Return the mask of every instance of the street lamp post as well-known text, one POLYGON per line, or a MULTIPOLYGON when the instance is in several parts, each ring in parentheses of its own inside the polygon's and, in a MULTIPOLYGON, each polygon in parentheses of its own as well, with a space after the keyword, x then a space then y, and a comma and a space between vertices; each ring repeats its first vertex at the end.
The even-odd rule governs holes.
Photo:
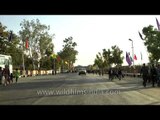
POLYGON ((133 40, 131 39, 128 40, 132 42, 132 53, 133 65, 133 69, 134 67, 134 53, 133 40))

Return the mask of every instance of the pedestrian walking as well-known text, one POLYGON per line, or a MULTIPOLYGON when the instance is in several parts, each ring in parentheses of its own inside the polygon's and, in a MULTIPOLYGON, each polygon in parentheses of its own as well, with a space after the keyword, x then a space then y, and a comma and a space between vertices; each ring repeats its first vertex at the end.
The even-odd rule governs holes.
POLYGON ((157 86, 160 87, 160 64, 158 64, 157 67, 157 86))
POLYGON ((143 80, 143 86, 146 87, 146 85, 148 74, 148 67, 146 67, 145 63, 144 63, 141 69, 140 75, 141 73, 143 80))
POLYGON ((13 84, 13 74, 11 72, 10 76, 10 80, 13 84))
POLYGON ((3 72, 2 67, 0 67, 0 86, 2 83, 3 72))
POLYGON ((8 66, 6 64, 5 67, 3 70, 3 74, 5 78, 4 85, 4 86, 8 86, 6 85, 10 84, 10 77, 9 79, 10 75, 10 71, 8 66))
POLYGON ((111 80, 112 82, 113 76, 113 71, 111 67, 108 72, 109 76, 109 80, 111 80))
POLYGON ((18 82, 19 74, 18 70, 17 68, 15 73, 16 83, 18 82))
POLYGON ((153 65, 155 64, 152 64, 151 71, 151 75, 152 83, 152 87, 156 87, 154 86, 157 79, 157 74, 158 76, 157 71, 157 70, 155 66, 153 65))
POLYGON ((122 78, 122 71, 120 67, 119 66, 118 73, 118 79, 121 80, 122 78))

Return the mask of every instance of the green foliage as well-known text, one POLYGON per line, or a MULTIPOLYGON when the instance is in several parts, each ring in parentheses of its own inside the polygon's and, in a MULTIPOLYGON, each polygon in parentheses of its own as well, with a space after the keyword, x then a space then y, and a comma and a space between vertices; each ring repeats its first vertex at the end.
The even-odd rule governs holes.
POLYGON ((106 49, 103 49, 103 54, 102 52, 104 59, 104 65, 107 67, 111 65, 112 64, 111 60, 112 60, 111 52, 109 48, 106 52, 106 49))
POLYGON ((21 66, 22 60, 22 50, 18 47, 20 46, 19 41, 19 37, 15 34, 12 32, 13 34, 12 40, 10 41, 8 40, 9 32, 10 31, 6 31, 6 29, 7 27, 2 25, 0 22, 0 54, 11 55, 12 57, 13 68, 19 68, 20 64, 21 66))
POLYGON ((64 38, 66 39, 62 41, 64 42, 63 49, 58 53, 61 58, 63 61, 62 65, 63 63, 63 68, 64 66, 68 66, 64 64, 65 60, 66 61, 68 62, 69 70, 75 62, 76 60, 76 56, 78 53, 77 49, 76 51, 75 48, 77 45, 77 43, 72 41, 74 39, 71 37, 67 37, 69 38, 64 38))
POLYGON ((94 63, 94 65, 96 65, 101 69, 107 68, 111 66, 113 65, 111 64, 120 65, 124 62, 123 61, 124 57, 122 56, 121 58, 121 56, 123 52, 123 51, 119 49, 120 48, 116 46, 112 46, 110 51, 110 49, 107 50, 105 49, 104 48, 102 54, 99 52, 96 56, 94 63))
POLYGON ((94 61, 96 65, 100 68, 103 68, 105 64, 105 62, 104 58, 100 52, 96 55, 96 57, 95 61, 94 61))
POLYGON ((147 50, 149 53, 149 58, 150 62, 156 62, 156 63, 158 62, 160 58, 160 53, 159 55, 160 51, 160 32, 158 31, 156 30, 158 29, 154 29, 152 25, 147 26, 149 27, 144 27, 142 30, 143 33, 145 37, 144 39, 144 43, 147 48, 147 50))
POLYGON ((49 69, 52 69, 52 63, 53 61, 49 58, 51 57, 46 56, 41 58, 40 63, 41 69, 47 69, 45 70, 49 69))
MULTIPOLYGON (((32 21, 24 20, 20 23, 21 29, 19 32, 21 40, 22 47, 23 51, 29 52, 29 53, 28 57, 32 58, 32 64, 37 66, 41 58, 45 57, 46 55, 49 56, 53 53, 53 50, 54 46, 52 42, 52 39, 54 35, 49 35, 50 26, 44 25, 46 24, 41 24, 39 20, 38 19, 34 20, 30 20, 32 21), (29 49, 25 49, 25 41, 28 37, 29 39, 29 49), (37 65, 36 64, 37 62, 37 65)), ((44 60, 43 58, 41 61, 44 60)))
POLYGON ((115 45, 115 46, 110 47, 112 48, 111 55, 112 53, 112 55, 110 63, 115 64, 115 67, 117 65, 121 65, 123 62, 124 57, 120 55, 124 54, 123 53, 123 51, 119 49, 119 47, 115 45))

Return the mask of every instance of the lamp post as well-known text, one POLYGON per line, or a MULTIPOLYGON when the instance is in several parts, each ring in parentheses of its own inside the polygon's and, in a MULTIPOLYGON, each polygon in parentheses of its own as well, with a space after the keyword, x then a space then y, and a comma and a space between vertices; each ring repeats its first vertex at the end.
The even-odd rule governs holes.
POLYGON ((131 39, 128 40, 132 42, 132 53, 133 65, 133 69, 134 67, 134 53, 133 40, 131 39))

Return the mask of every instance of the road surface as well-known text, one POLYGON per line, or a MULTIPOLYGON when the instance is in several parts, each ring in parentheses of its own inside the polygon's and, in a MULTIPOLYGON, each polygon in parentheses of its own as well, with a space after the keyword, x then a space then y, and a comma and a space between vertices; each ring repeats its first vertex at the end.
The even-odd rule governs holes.
POLYGON ((156 105, 160 104, 160 88, 156 87, 152 88, 151 84, 148 83, 146 89, 142 85, 142 78, 126 77, 120 81, 117 78, 112 81, 108 80, 108 75, 100 76, 95 74, 79 75, 76 73, 67 73, 65 74, 50 75, 42 76, 38 76, 22 78, 19 79, 18 83, 14 83, 9 85, 5 87, 5 86, 0 85, 0 105, 156 105))

